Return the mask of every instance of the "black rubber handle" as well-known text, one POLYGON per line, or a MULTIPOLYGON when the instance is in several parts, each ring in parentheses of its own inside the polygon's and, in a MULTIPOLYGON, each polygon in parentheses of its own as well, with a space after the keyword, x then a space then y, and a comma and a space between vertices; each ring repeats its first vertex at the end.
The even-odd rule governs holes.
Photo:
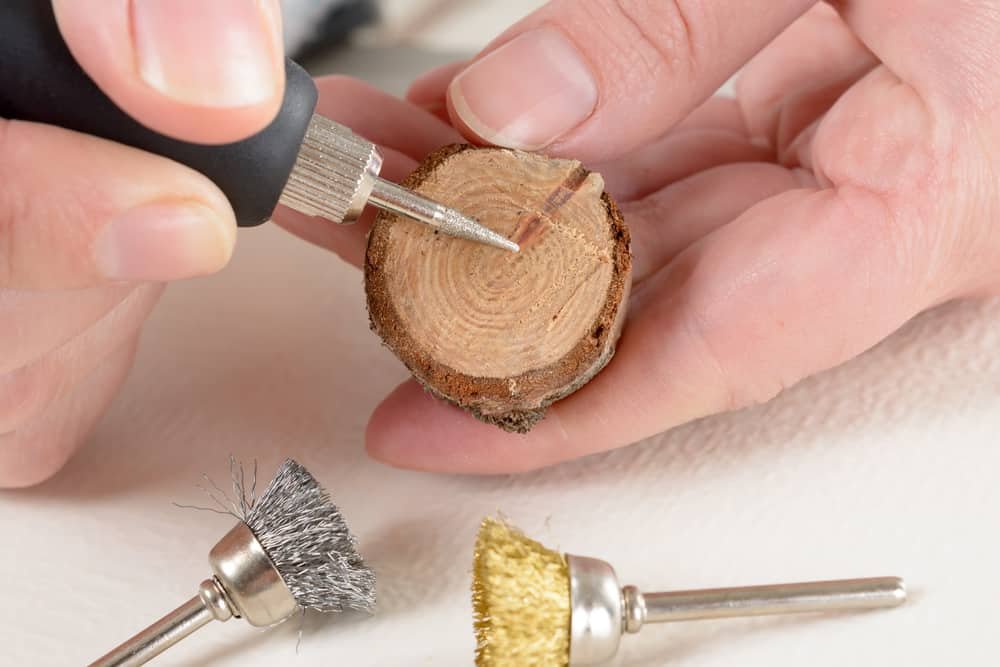
POLYGON ((161 135, 140 124, 116 106, 96 85, 75 61, 61 36, 49 0, 0 0, 0 117, 45 123, 104 138, 167 157, 197 170, 217 184, 230 200, 240 226, 254 226, 269 219, 288 180, 317 101, 317 90, 310 76, 290 59, 286 62, 287 84, 282 107, 275 120, 260 133, 240 142, 213 146, 184 142, 161 135))

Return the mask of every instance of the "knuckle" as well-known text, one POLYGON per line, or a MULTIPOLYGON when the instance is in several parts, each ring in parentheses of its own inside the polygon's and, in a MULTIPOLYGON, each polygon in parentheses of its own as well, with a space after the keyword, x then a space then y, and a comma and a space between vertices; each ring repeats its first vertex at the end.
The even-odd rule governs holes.
POLYGON ((18 216, 15 210, 19 209, 15 188, 10 185, 14 181, 9 173, 10 161, 4 158, 9 152, 7 147, 9 142, 10 122, 0 119, 0 287, 8 285, 13 271, 14 245, 13 229, 14 221, 18 216))
POLYGON ((995 222, 1000 219, 1000 161, 996 151, 997 139, 989 136, 979 126, 967 132, 968 138, 953 154, 946 177, 951 183, 961 183, 962 187, 942 188, 956 193, 939 216, 938 234, 941 238, 937 245, 948 257, 945 267, 957 296, 980 292, 995 293, 1000 286, 1000 227, 995 222), (952 220, 960 224, 946 224, 952 220))
POLYGON ((926 48, 934 66, 926 68, 922 88, 931 96, 942 101, 953 113, 978 115, 994 113, 1000 101, 1000 81, 996 75, 1000 60, 995 44, 1000 25, 1000 15, 995 2, 983 2, 979 0, 954 0, 948 3, 928 3, 912 20, 923 20, 934 25, 942 38, 929 41, 926 48))
POLYGON ((707 319, 695 308, 690 300, 684 300, 686 313, 682 320, 687 323, 686 332, 695 345, 703 364, 708 367, 709 375, 714 376, 714 381, 710 382, 712 395, 710 399, 711 409, 717 412, 726 412, 768 402, 779 394, 785 389, 785 385, 779 378, 764 374, 751 380, 746 380, 747 373, 737 373, 732 363, 720 353, 719 348, 713 341, 710 332, 712 328, 707 319))
POLYGON ((24 241, 21 237, 35 213, 32 209, 36 204, 23 186, 26 168, 25 159, 25 152, 32 149, 30 140, 15 130, 17 122, 0 119, 0 288, 10 286, 24 266, 21 251, 24 241))
POLYGON ((843 232, 861 241, 870 274, 891 278, 895 287, 914 298, 908 307, 921 309, 954 288, 953 257, 969 226, 967 197, 972 179, 963 171, 967 153, 949 121, 945 122, 915 87, 903 81, 886 68, 880 68, 848 94, 846 107, 831 111, 813 137, 811 148, 815 169, 836 199, 838 223, 843 232), (861 100, 880 109, 880 114, 858 115, 850 112, 861 100))
POLYGON ((4 303, 8 299, 16 298, 15 292, 0 287, 0 378, 19 367, 25 345, 25 318, 16 308, 4 303))
POLYGON ((30 365, 0 375, 0 433, 14 432, 43 412, 48 404, 60 393, 62 385, 61 372, 48 356, 30 365))
MULTIPOLYGON (((940 285, 933 259, 936 243, 925 215, 906 206, 900 206, 898 195, 873 190, 858 184, 845 184, 836 188, 833 193, 840 215, 836 216, 839 232, 852 238, 859 251, 856 255, 857 264, 852 271, 868 277, 870 299, 874 299, 879 289, 891 289, 907 301, 895 304, 899 309, 917 312, 923 309, 927 293, 940 285)), ((873 309, 875 304, 867 304, 864 309, 873 309)))
POLYGON ((629 29, 623 33, 628 42, 623 46, 633 55, 632 60, 644 69, 642 75, 654 80, 677 74, 693 74, 701 60, 701 28, 708 17, 699 12, 691 0, 668 0, 652 3, 641 0, 611 0, 610 6, 615 22, 629 29))
POLYGON ((49 143, 48 134, 55 128, 39 127, 17 121, 0 119, 0 289, 7 287, 34 287, 49 274, 86 275, 90 265, 89 253, 78 251, 88 240, 110 206, 104 189, 94 186, 94 174, 87 172, 59 174, 65 166, 51 161, 51 153, 63 150, 64 145, 49 143), (53 184, 58 183, 58 190, 53 190, 53 184))

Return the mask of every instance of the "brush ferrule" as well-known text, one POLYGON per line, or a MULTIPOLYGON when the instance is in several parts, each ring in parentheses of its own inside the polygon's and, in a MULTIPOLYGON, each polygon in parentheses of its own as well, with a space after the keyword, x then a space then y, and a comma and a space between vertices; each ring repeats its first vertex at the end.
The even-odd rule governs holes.
POLYGON ((285 620, 298 610, 298 604, 273 563, 251 530, 244 523, 239 523, 215 545, 209 555, 210 564, 234 616, 244 619, 252 625, 260 627, 270 626, 285 620))
POLYGON ((570 586, 570 606, 571 610, 569 664, 572 667, 606 664, 617 653, 625 624, 624 601, 622 590, 614 570, 606 561, 566 554, 570 586))

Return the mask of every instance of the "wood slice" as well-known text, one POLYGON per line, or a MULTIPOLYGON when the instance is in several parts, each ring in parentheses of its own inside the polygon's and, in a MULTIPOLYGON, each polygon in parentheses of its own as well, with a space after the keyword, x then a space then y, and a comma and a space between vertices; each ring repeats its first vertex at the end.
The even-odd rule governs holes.
POLYGON ((369 237, 365 268, 366 293, 372 327, 427 390, 508 431, 526 432, 542 417, 547 406, 582 387, 610 361, 624 320, 631 277, 629 235, 617 206, 604 191, 603 179, 575 162, 512 150, 455 145, 436 151, 403 184, 409 188, 457 209, 520 244, 522 252, 515 254, 440 234, 429 227, 383 211, 378 215, 369 237))

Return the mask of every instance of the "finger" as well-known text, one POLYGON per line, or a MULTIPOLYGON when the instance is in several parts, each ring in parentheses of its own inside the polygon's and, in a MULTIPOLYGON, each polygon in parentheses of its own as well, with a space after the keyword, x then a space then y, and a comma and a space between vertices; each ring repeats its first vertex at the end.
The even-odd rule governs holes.
POLYGON ((781 34, 745 67, 736 82, 737 97, 749 134, 760 142, 780 150, 791 142, 799 132, 810 124, 830 107, 840 94, 878 64, 878 60, 864 45, 830 5, 822 3, 813 8, 781 34))
POLYGON ((690 131, 714 131, 730 133, 740 137, 749 139, 750 137, 742 111, 737 101, 732 96, 717 94, 709 98, 693 111, 673 126, 668 133, 690 131))
POLYGON ((449 103, 454 121, 467 136, 482 142, 572 156, 589 163, 616 158, 659 136, 715 92, 745 62, 811 6, 815 0, 721 3, 702 0, 672 0, 668 2, 623 2, 619 0, 554 0, 503 34, 449 84, 449 103))
POLYGON ((216 186, 195 171, 141 151, 55 127, 0 119, 0 288, 49 289, 92 286, 125 281, 166 281, 209 273, 222 267, 229 259, 235 239, 235 220, 227 199, 216 186))
POLYGON ((732 98, 713 96, 694 112, 660 138, 622 158, 593 166, 593 170, 602 174, 607 189, 620 203, 639 199, 674 182, 708 169, 729 163, 771 161, 775 155, 771 149, 752 142, 746 130, 738 103, 732 98))
POLYGON ((935 258, 923 270, 923 289, 935 291, 939 302, 964 295, 971 285, 994 273, 997 265, 990 225, 983 225, 983 211, 995 207, 995 188, 974 186, 978 178, 965 175, 991 169, 982 163, 983 138, 957 127, 974 127, 967 115, 943 113, 940 104, 931 104, 914 86, 906 84, 887 66, 878 66, 844 94, 820 122, 812 124, 787 150, 789 159, 812 171, 820 185, 854 186, 880 195, 894 214, 894 221, 908 233, 903 235, 935 258))
POLYGON ((447 103, 447 89, 451 82, 458 73, 467 66, 468 61, 458 61, 433 68, 416 79, 410 86, 405 95, 406 100, 444 120, 448 120, 447 103))
POLYGON ((736 218, 759 202, 786 191, 816 184, 810 175, 802 170, 795 171, 773 164, 747 162, 716 167, 677 182, 641 200, 622 204, 622 211, 628 221, 632 238, 633 278, 637 285, 690 245, 736 218))
POLYGON ((69 342, 30 364, 0 375, 0 434, 12 432, 37 419, 61 396, 71 391, 94 371, 97 365, 135 335, 147 318, 163 290, 162 284, 147 284, 137 288, 113 310, 93 326, 69 342))
POLYGON ((773 160, 774 154, 771 149, 751 143, 746 139, 724 132, 702 131, 687 131, 658 141, 647 149, 639 150, 631 161, 624 161, 596 169, 605 176, 606 190, 620 202, 639 200, 656 191, 688 177, 717 167, 740 163, 758 163, 773 160))
POLYGON ((453 128, 430 113, 406 101, 379 90, 364 82, 344 76, 332 76, 319 79, 320 99, 317 109, 319 113, 345 125, 372 142, 394 149, 416 159, 421 159, 432 151, 444 145, 462 141, 462 137, 453 128))
POLYGON ((1000 67, 1000 52, 995 48, 1000 35, 1000 15, 995 2, 919 0, 831 0, 857 35, 895 75, 915 88, 926 101, 946 101, 951 109, 994 110, 1000 100, 1000 85, 996 73, 1000 67))
MULTIPOLYGON (((663 136, 619 159, 593 165, 592 170, 601 173, 607 190, 620 202, 638 199, 673 182, 718 165, 736 162, 762 161, 773 157, 773 150, 750 141, 739 105, 734 98, 713 95, 663 136)), ((415 82, 407 94, 407 100, 430 111, 443 103, 447 85, 465 63, 451 63, 430 71, 415 82)))
POLYGON ((91 77, 123 110, 157 131, 186 140, 207 143, 221 143, 245 138, 264 127, 273 119, 284 96, 284 63, 279 0, 89 0, 52 0, 58 23, 71 52, 91 77))
POLYGON ((32 291, 0 290, 0 374, 28 365, 46 353, 63 345, 104 317, 135 289, 135 285, 121 284, 100 288, 38 292, 32 291))
POLYGON ((62 468, 76 450, 83 444, 113 400, 132 365, 138 341, 137 335, 104 360, 87 380, 70 393, 57 400, 41 418, 12 433, 0 436, 0 488, 14 488, 35 485, 49 478, 62 468))
POLYGON ((769 399, 807 375, 838 364, 869 348, 927 305, 929 297, 916 282, 923 263, 928 261, 912 244, 886 231, 895 229, 884 200, 859 188, 847 187, 835 190, 795 189, 761 203, 735 221, 701 240, 635 291, 632 317, 610 366, 582 390, 555 405, 545 420, 526 436, 513 436, 473 422, 469 417, 420 395, 410 386, 395 392, 375 411, 368 433, 368 449, 375 457, 398 466, 458 472, 498 472, 529 469, 627 444, 699 417, 769 399))
MULTIPOLYGON (((279 225, 302 239, 333 252, 350 264, 360 267, 364 261, 368 232, 378 212, 374 207, 369 206, 356 223, 340 225, 315 217, 311 217, 282 206, 276 211, 274 219, 279 225)), ((413 159, 395 150, 382 147, 383 159, 382 176, 390 180, 398 181, 403 179, 416 168, 417 164, 413 159)))

